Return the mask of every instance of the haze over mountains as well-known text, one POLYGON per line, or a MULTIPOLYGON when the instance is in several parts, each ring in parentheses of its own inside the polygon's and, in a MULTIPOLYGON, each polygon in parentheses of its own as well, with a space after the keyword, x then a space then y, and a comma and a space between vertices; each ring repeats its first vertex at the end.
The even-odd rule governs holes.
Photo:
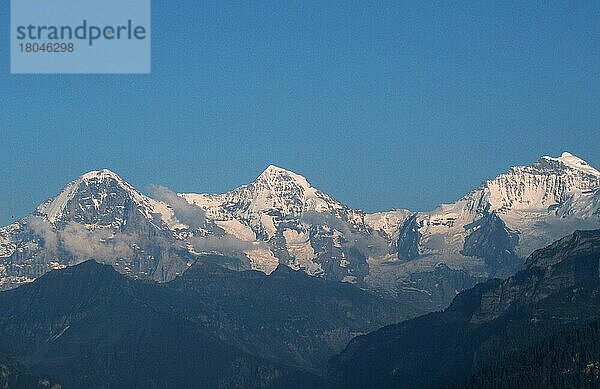
POLYGON ((167 282, 182 274, 199 259, 210 257, 212 261, 233 270, 253 269, 269 274, 282 264, 316 277, 345 282, 409 303, 425 311, 446 307, 458 292, 491 277, 506 277, 516 272, 532 252, 577 229, 600 228, 600 172, 579 158, 564 152, 560 157, 543 157, 530 166, 515 167, 495 178, 487 181, 454 203, 441 205, 429 213, 400 210, 371 214, 350 208, 315 188, 303 176, 271 165, 253 182, 223 194, 176 194, 163 187, 153 187, 151 197, 143 194, 113 172, 105 170, 86 173, 66 186, 60 194, 39 206, 32 215, 0 229, 0 288, 7 289, 29 282, 49 271, 91 259, 110 264, 119 272, 134 278, 167 282))

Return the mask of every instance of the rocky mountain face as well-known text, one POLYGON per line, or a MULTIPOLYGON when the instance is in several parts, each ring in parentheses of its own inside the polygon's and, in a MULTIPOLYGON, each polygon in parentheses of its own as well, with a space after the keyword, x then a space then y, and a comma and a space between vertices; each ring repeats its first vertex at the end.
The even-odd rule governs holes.
POLYGON ((482 280, 514 274, 531 252, 576 229, 600 228, 600 172, 577 157, 564 153, 560 158, 544 157, 531 166, 513 168, 508 172, 488 181, 453 204, 445 204, 430 212, 400 210, 371 214, 350 208, 315 188, 301 175, 270 165, 254 182, 223 194, 175 194, 164 188, 156 187, 151 198, 142 194, 115 174, 106 170, 87 173, 67 186, 58 196, 41 205, 33 215, 0 230, 0 288, 7 289, 35 279, 47 271, 92 258, 112 265, 123 274, 162 282, 174 279, 199 258, 216 255, 223 260, 222 265, 235 270, 259 270, 269 275, 281 264, 317 277, 346 282, 433 310, 447 306, 456 294, 482 280))
POLYGON ((342 349, 352 337, 406 318, 406 310, 395 302, 375 296, 352 285, 316 278, 280 265, 270 276, 258 271, 233 271, 215 264, 220 258, 203 258, 170 283, 159 283, 132 279, 118 273, 110 266, 87 261, 75 266, 49 272, 33 282, 0 294, 0 352, 10 355, 34 374, 54 376, 66 387, 232 387, 320 387, 327 360, 342 349))
POLYGON ((335 387, 397 387, 432 388, 463 384, 474 373, 508 362, 512 356, 530 352, 533 345, 551 337, 558 332, 580 327, 600 318, 600 230, 589 231, 578 231, 531 255, 527 261, 526 268, 506 280, 493 279, 459 294, 445 311, 430 314, 395 325, 385 327, 373 333, 353 339, 342 353, 333 359, 330 366, 331 385, 335 387))
POLYGON ((352 282, 361 282, 368 272, 367 260, 363 252, 356 247, 358 240, 368 238, 369 232, 364 220, 365 214, 361 211, 350 209, 326 194, 312 187, 304 177, 274 166, 270 166, 252 183, 224 194, 214 195, 181 194, 187 201, 205 210, 207 216, 241 244, 258 241, 262 243, 259 247, 252 247, 244 252, 249 259, 249 267, 269 273, 281 262, 294 269, 301 269, 311 275, 352 282))
POLYGON ((600 228, 600 172, 582 160, 568 153, 563 153, 560 158, 543 157, 531 166, 515 167, 493 179, 484 182, 481 186, 454 203, 442 205, 430 212, 419 212, 411 214, 401 225, 396 236, 396 250, 385 260, 372 258, 370 264, 373 271, 379 265, 386 270, 370 272, 384 279, 370 282, 383 285, 401 295, 411 290, 417 294, 414 298, 434 309, 441 309, 450 302, 453 295, 446 292, 428 274, 441 264, 447 266, 447 276, 456 280, 452 285, 458 292, 490 277, 507 277, 520 269, 525 258, 534 251, 577 229, 591 229, 600 228), (416 273, 427 274, 412 284, 416 273))
POLYGON ((39 206, 34 214, 0 230, 0 288, 6 289, 28 282, 53 269, 59 269, 93 257, 102 262, 110 263, 120 272, 135 278, 143 278, 166 281, 185 271, 196 259, 181 240, 176 237, 172 230, 178 223, 169 207, 142 194, 114 173, 107 170, 89 172, 67 185, 59 195, 39 206))

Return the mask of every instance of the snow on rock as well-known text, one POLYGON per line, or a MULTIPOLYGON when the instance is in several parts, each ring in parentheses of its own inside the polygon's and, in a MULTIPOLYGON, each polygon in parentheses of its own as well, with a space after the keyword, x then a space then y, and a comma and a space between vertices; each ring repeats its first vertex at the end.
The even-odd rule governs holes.
POLYGON ((252 229, 235 219, 229 220, 219 220, 215 223, 229 234, 242 241, 252 242, 256 240, 256 236, 252 230, 252 229))
POLYGON ((294 261, 289 264, 292 269, 297 270, 301 269, 311 275, 319 275, 323 273, 321 265, 313 261, 315 258, 315 253, 310 243, 309 236, 305 233, 289 229, 285 229, 283 233, 285 239, 287 250, 290 255, 294 257, 294 261))
POLYGON ((74 181, 66 185, 60 194, 50 201, 38 207, 38 211, 43 214, 45 214, 47 218, 50 222, 54 223, 56 220, 62 213, 67 204, 74 196, 78 188, 79 181, 74 181))
POLYGON ((107 169, 102 169, 88 172, 66 185, 59 195, 49 200, 37 208, 37 213, 43 216, 53 224, 63 218, 70 203, 74 200, 80 201, 78 205, 82 212, 92 213, 101 213, 103 208, 108 209, 116 207, 112 203, 118 191, 125 193, 128 198, 138 206, 138 210, 150 221, 155 222, 155 215, 159 215, 159 219, 168 226, 172 228, 180 228, 184 226, 174 218, 174 212, 168 205, 146 196, 141 193, 115 173, 107 169), (75 199, 78 195, 82 198, 75 199))
POLYGON ((14 244, 9 238, 5 236, 0 232, 0 257, 9 257, 15 252, 16 248, 14 244))
MULTIPOLYGON (((283 255, 280 259, 295 269, 302 268, 310 274, 320 275, 324 273, 320 266, 312 261, 317 256, 310 244, 308 232, 313 226, 320 226, 312 239, 327 240, 330 229, 328 224, 335 224, 332 228, 350 234, 357 231, 366 232, 368 228, 364 222, 364 212, 350 209, 328 195, 313 187, 303 176, 271 164, 251 183, 222 194, 178 194, 189 203, 197 205, 205 211, 207 217, 211 219, 228 233, 246 241, 251 231, 254 235, 254 240, 263 242, 271 248, 271 253, 289 253, 291 259, 283 255), (248 229, 242 232, 242 225, 248 229), (299 235, 293 237, 294 231, 299 235)), ((341 241, 351 240, 349 237, 336 239, 335 246, 341 248, 341 241)), ((254 266, 270 268, 273 262, 266 263, 263 267, 258 265, 256 256, 254 266)), ((267 256, 268 262, 273 259, 267 256)))
POLYGON ((66 265, 55 261, 51 261, 49 265, 50 265, 50 269, 51 268, 54 270, 66 268, 66 265))
POLYGON ((272 237, 276 234, 277 230, 273 217, 263 212, 260 216, 260 223, 264 229, 264 230, 268 239, 272 237))
POLYGON ((277 259, 269 249, 257 244, 254 248, 243 251, 248 257, 250 261, 251 269, 261 271, 267 274, 271 273, 276 269, 279 264, 279 260, 277 259))
POLYGON ((394 210, 370 214, 365 214, 365 223, 376 231, 382 231, 389 237, 393 237, 397 232, 408 216, 412 214, 412 211, 401 209, 403 210, 394 210))
MULTIPOLYGON (((543 157, 532 165, 513 167, 507 172, 487 181, 454 203, 444 204, 429 212, 413 212, 401 209, 369 214, 348 207, 313 186, 301 175, 271 164, 253 182, 222 194, 178 194, 186 201, 201 208, 206 219, 201 227, 192 228, 179 220, 172 206, 145 196, 110 170, 98 170, 87 173, 70 183, 54 198, 39 206, 34 216, 48 221, 52 231, 66 228, 73 222, 86 228, 85 233, 110 231, 103 244, 120 237, 127 251, 133 250, 135 261, 117 261, 113 266, 135 277, 167 280, 183 271, 201 253, 196 241, 231 243, 252 269, 270 273, 281 263, 317 276, 348 282, 379 291, 423 290, 430 293, 443 277, 454 277, 461 289, 473 281, 468 277, 483 278, 497 271, 511 271, 522 257, 575 229, 600 228, 600 172, 581 159, 565 152, 559 157, 543 157), (183 257, 168 248, 182 248, 183 257)), ((25 281, 38 276, 33 269, 63 266, 65 262, 49 256, 42 230, 30 232, 25 221, 22 228, 0 230, 0 274, 8 272, 7 264, 17 258, 20 265, 32 268, 1 276, 3 284, 25 281)), ((219 253, 229 255, 219 248, 219 253)))
POLYGON ((255 230, 268 231, 269 235, 273 235, 280 221, 299 218, 308 211, 321 212, 327 212, 335 215, 341 212, 348 212, 348 218, 357 223, 361 221, 362 213, 349 209, 328 195, 312 187, 304 177, 290 171, 271 165, 260 174, 254 182, 223 194, 179 194, 188 201, 204 209, 209 217, 219 220, 227 220, 235 218, 248 224, 255 230), (264 214, 270 217, 265 219, 264 214))
POLYGON ((12 224, 5 227, 0 228, 0 258, 7 258, 13 255, 17 251, 17 247, 12 237, 14 235, 15 231, 19 229, 21 225, 17 222, 12 224))
POLYGON ((544 157, 531 166, 520 166, 511 168, 509 172, 502 174, 494 179, 487 181, 483 189, 487 200, 493 210, 504 212, 508 210, 518 210, 547 211, 549 207, 565 202, 571 194, 588 191, 600 187, 600 172, 582 160, 566 152, 560 158, 544 157))
POLYGON ((356 277, 354 276, 345 276, 344 278, 343 276, 342 282, 349 283, 356 283, 356 277))
POLYGON ((557 158, 546 156, 542 159, 557 161, 573 169, 579 170, 587 174, 596 176, 600 176, 600 171, 590 165, 585 161, 580 158, 575 156, 568 152, 563 152, 561 156, 557 158))
POLYGON ((462 254, 467 236, 481 227, 477 222, 491 213, 496 214, 505 226, 507 236, 517 234, 514 250, 520 256, 525 257, 534 250, 544 246, 577 228, 600 228, 600 172, 579 158, 565 152, 558 158, 544 157, 530 166, 517 166, 493 179, 485 181, 481 186, 454 203, 441 205, 430 212, 420 212, 416 214, 413 234, 408 234, 410 225, 405 230, 407 237, 415 237, 418 232, 418 255, 423 256, 435 256, 441 258, 443 262, 455 266, 468 263, 466 257, 462 254))

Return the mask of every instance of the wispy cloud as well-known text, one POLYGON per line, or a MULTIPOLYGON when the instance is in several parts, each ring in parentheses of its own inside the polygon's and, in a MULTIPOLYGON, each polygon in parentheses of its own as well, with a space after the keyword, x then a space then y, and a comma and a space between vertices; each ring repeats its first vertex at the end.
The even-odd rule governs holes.
POLYGON ((196 229, 206 226, 206 216, 203 209, 193 204, 188 203, 187 201, 166 187, 158 185, 149 185, 149 191, 151 192, 155 199, 163 202, 171 206, 175 216, 180 222, 186 224, 191 228, 196 229))

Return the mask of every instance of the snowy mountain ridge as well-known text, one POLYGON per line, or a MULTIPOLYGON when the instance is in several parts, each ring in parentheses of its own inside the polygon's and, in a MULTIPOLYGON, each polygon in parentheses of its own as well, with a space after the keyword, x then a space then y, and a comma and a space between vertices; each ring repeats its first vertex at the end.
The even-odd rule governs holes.
POLYGON ((550 207, 564 203, 571 195, 585 193, 600 187, 600 172, 582 160, 565 151, 560 158, 544 157, 530 167, 517 167, 511 168, 510 172, 500 175, 496 179, 487 181, 488 194, 487 198, 492 211, 523 210, 546 210, 550 207))
MULTIPOLYGON (((499 276, 504 277, 512 274, 520 266, 522 259, 538 248, 542 247, 577 229, 591 229, 600 227, 600 172, 579 158, 565 152, 559 158, 543 157, 532 165, 512 167, 509 171, 487 181, 455 203, 442 205, 430 212, 416 212, 400 229, 398 244, 398 257, 407 274, 414 271, 414 262, 424 265, 442 262, 455 270, 463 270, 477 277, 499 276)), ((403 271, 399 271, 393 276, 397 276, 403 271)))
POLYGON ((171 193, 163 187, 152 197, 143 194, 112 171, 106 169, 89 172, 68 184, 58 195, 39 206, 32 216, 0 229, 0 288, 12 287, 33 279, 47 271, 94 257, 133 277, 167 281, 182 273, 195 261, 208 255, 223 258, 223 265, 235 269, 256 269, 269 274, 280 264, 317 276, 345 282, 437 308, 443 307, 457 292, 486 277, 511 275, 532 251, 576 229, 600 228, 600 172, 581 159, 565 152, 559 157, 543 157, 530 166, 517 166, 482 184, 454 203, 442 205, 430 212, 415 212, 400 209, 370 214, 350 208, 314 187, 300 174, 270 165, 252 182, 222 194, 171 193))
POLYGON ((293 172, 271 165, 250 184, 245 185, 224 194, 179 194, 191 204, 197 205, 205 210, 210 218, 227 220, 233 218, 244 221, 261 236, 266 239, 272 237, 276 229, 275 223, 300 218, 308 212, 327 213, 350 219, 357 226, 362 224, 363 212, 356 210, 352 210, 326 194, 311 186, 307 179, 293 172))
POLYGON ((253 182, 223 194, 180 194, 186 201, 203 209, 208 218, 212 220, 229 235, 243 242, 259 241, 266 243, 245 253, 250 259, 250 268, 270 272, 274 270, 279 263, 283 263, 296 270, 301 269, 312 275, 324 275, 323 266, 328 266, 340 274, 339 279, 357 279, 347 259, 348 254, 344 247, 348 241, 344 236, 367 231, 363 212, 351 209, 324 193, 315 188, 303 176, 270 164, 253 182), (269 262, 261 265, 261 257, 269 262))

